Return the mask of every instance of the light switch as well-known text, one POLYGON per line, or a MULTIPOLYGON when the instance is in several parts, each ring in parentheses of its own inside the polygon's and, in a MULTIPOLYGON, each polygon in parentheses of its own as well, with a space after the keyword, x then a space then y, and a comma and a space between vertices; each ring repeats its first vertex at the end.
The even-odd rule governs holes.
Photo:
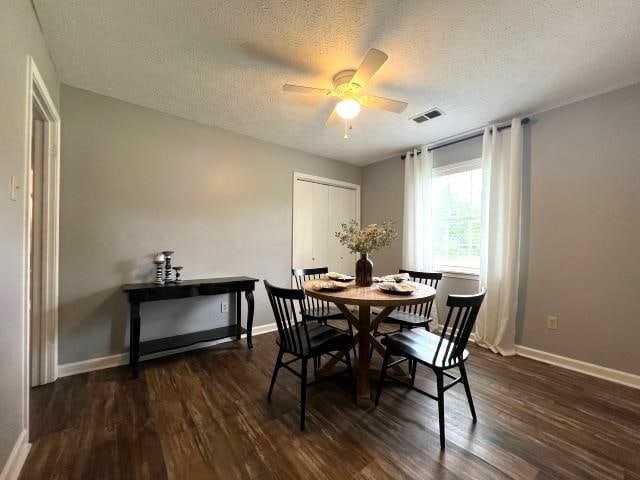
POLYGON ((14 174, 14 176, 11 176, 11 188, 10 197, 12 201, 17 201, 18 197, 18 191, 20 187, 18 183, 17 178, 14 174))

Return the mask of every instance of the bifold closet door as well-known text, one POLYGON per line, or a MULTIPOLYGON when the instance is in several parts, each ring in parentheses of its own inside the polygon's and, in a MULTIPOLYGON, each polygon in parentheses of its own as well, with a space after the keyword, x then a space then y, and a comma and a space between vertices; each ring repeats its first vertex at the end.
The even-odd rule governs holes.
POLYGON ((329 186, 312 182, 298 180, 296 187, 296 197, 294 201, 294 235, 293 264, 294 268, 304 268, 323 267, 328 265, 327 234, 329 215, 329 186))
POLYGON ((293 210, 294 235, 293 242, 293 258, 292 264, 294 268, 328 267, 330 271, 353 274, 355 263, 355 256, 339 243, 335 235, 342 223, 346 223, 350 220, 359 218, 357 214, 357 195, 356 190, 303 180, 296 180, 293 210))
POLYGON ((352 189, 337 187, 329 187, 329 194, 328 246, 329 256, 329 270, 347 274, 354 274, 355 268, 355 257, 346 247, 342 246, 334 234, 341 229, 341 224, 346 223, 353 219, 357 219, 356 210, 356 191, 352 189))

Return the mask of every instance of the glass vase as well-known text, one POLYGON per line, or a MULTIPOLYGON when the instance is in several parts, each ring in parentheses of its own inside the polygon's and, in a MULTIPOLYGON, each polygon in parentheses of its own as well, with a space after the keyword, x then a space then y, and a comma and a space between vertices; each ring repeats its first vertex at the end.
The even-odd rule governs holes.
POLYGON ((356 263, 356 285, 366 287, 371 286, 373 282, 373 262, 369 258, 367 253, 361 253, 360 259, 356 263))

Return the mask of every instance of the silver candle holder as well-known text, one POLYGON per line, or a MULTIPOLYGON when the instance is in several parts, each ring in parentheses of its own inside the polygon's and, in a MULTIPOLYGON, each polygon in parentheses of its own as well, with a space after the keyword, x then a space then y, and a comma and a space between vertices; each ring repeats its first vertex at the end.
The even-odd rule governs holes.
POLYGON ((175 283, 179 283, 182 282, 181 275, 181 271, 183 268, 183 266, 176 266, 172 267, 175 272, 175 283))
POLYGON ((172 281, 172 268, 171 263, 172 255, 176 252, 172 251, 164 251, 162 252, 165 258, 164 271, 164 283, 171 283, 172 281))
POLYGON ((159 285, 163 285, 164 283, 163 274, 164 276, 164 270, 165 258, 163 254, 159 252, 154 258, 154 263, 156 267, 155 274, 155 279, 154 284, 159 285))

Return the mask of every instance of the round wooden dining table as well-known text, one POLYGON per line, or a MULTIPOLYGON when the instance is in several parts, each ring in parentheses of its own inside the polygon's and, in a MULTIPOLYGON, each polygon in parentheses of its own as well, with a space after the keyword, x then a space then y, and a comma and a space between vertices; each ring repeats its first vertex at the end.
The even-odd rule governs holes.
MULTIPOLYGON (((384 357, 385 348, 373 334, 377 327, 392 311, 398 307, 429 302, 434 299, 436 292, 434 288, 420 283, 411 282, 417 289, 409 295, 397 295, 386 293, 379 289, 376 283, 368 287, 361 287, 352 282, 343 290, 333 291, 315 289, 318 280, 309 280, 303 284, 305 292, 308 296, 333 303, 338 307, 345 317, 357 329, 350 349, 358 344, 358 356, 356 376, 357 380, 357 403, 360 407, 367 408, 372 405, 370 379, 379 377, 379 371, 372 370, 370 366, 370 350, 371 346, 384 357), (358 317, 354 315, 348 307, 351 305, 358 306, 358 317), (371 307, 381 307, 380 312, 372 318, 371 307)), ((321 368, 325 371, 330 370, 346 352, 341 352, 321 368)), ((407 373, 396 365, 394 369, 397 375, 406 377, 407 373)))

